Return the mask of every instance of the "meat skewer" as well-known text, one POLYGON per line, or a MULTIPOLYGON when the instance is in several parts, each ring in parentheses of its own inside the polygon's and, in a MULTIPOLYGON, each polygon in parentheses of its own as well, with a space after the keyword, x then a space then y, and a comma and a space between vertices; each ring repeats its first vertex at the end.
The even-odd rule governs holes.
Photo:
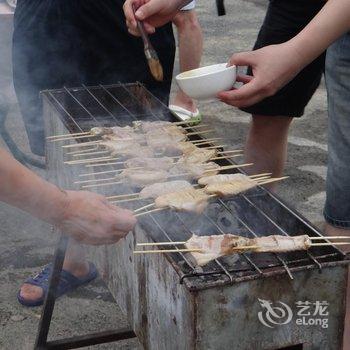
POLYGON ((214 194, 221 197, 233 196, 246 191, 260 185, 266 184, 271 182, 280 181, 289 177, 274 178, 266 179, 253 179, 243 174, 222 174, 224 175, 206 176, 203 178, 198 180, 198 184, 205 185, 204 191, 208 194, 214 194))
MULTIPOLYGON (((252 163, 238 165, 222 166, 221 167, 214 162, 212 166, 210 163, 208 169, 202 165, 209 165, 207 164, 191 164, 191 168, 189 167, 187 171, 192 171, 184 173, 177 172, 172 174, 172 173, 164 171, 152 170, 148 170, 146 174, 144 169, 138 170, 123 169, 123 171, 115 177, 115 179, 132 179, 132 184, 136 186, 142 187, 146 184, 150 184, 148 177, 152 177, 154 179, 163 179, 167 175, 164 181, 170 178, 179 177, 191 179, 197 179, 202 176, 206 174, 215 174, 222 170, 225 170, 241 168, 252 165, 252 163)), ((82 186, 82 188, 88 188, 106 186, 123 183, 123 181, 116 182, 109 182, 82 186)), ((100 181, 109 181, 114 178, 106 178, 107 179, 100 179, 100 181)), ((153 182, 162 182, 161 180, 155 181, 153 182)))
POLYGON ((140 122, 140 126, 135 123, 131 128, 131 126, 119 127, 120 126, 108 127, 94 127, 89 130, 91 131, 76 133, 50 136, 45 139, 49 140, 53 142, 58 141, 64 141, 68 140, 75 139, 87 138, 97 136, 101 136, 113 134, 117 134, 124 131, 129 132, 139 132, 141 131, 146 132, 150 130, 154 130, 156 128, 161 128, 162 130, 166 130, 170 128, 174 129, 176 128, 184 132, 188 129, 201 128, 208 126, 205 124, 198 125, 194 127, 190 126, 186 127, 180 127, 180 125, 176 123, 166 122, 140 122), (145 123, 144 127, 141 126, 145 123))
MULTIPOLYGON (((198 185, 193 185, 187 181, 183 180, 175 180, 161 183, 157 183, 145 186, 139 193, 134 193, 118 195, 115 195, 107 197, 108 200, 118 199, 123 200, 126 198, 131 198, 140 199, 138 198, 147 199, 152 198, 154 199, 163 194, 165 194, 178 191, 178 190, 182 190, 195 187, 198 185)), ((262 174, 258 174, 249 176, 252 178, 265 178, 272 173, 264 173, 262 174)))
MULTIPOLYGON (((329 237, 311 237, 307 235, 291 236, 272 235, 253 238, 248 238, 231 234, 222 234, 224 235, 201 236, 193 235, 188 241, 182 242, 173 242, 143 243, 137 245, 139 246, 183 245, 188 249, 199 250, 192 254, 198 266, 204 266, 211 261, 220 257, 248 251, 259 253, 283 253, 301 250, 307 250, 314 246, 325 245, 331 245, 350 244, 350 242, 314 243, 320 240, 343 239, 350 239, 346 236, 329 237)), ((162 250, 155 250, 151 252, 165 252, 162 250)))
MULTIPOLYGON (((125 141, 142 140, 146 143, 146 139, 145 139, 147 134, 143 134, 133 133, 135 134, 129 137, 120 137, 116 135, 112 134, 110 134, 103 136, 104 139, 108 139, 120 142, 125 141)), ((211 132, 214 130, 210 129, 205 130, 192 132, 184 134, 180 132, 175 132, 173 128, 167 132, 165 132, 166 135, 174 139, 177 137, 180 138, 185 139, 189 136, 206 134, 211 132)), ((88 142, 70 144, 66 145, 63 145, 62 148, 69 148, 82 147, 99 144, 102 141, 88 141, 88 142)), ((58 141, 60 140, 56 140, 54 141, 58 141)), ((156 134, 159 135, 159 133, 156 134)))

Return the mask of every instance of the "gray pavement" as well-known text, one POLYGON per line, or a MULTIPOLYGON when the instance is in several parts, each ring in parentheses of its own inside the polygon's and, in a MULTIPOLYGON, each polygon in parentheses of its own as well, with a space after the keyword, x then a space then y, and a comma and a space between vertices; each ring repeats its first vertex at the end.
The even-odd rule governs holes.
MULTIPOLYGON (((16 294, 19 286, 24 279, 50 260, 56 238, 51 236, 49 227, 26 214, 0 203, 0 349, 6 350, 19 349, 31 349, 35 336, 41 308, 30 309, 24 308, 17 303, 16 294)), ((322 209, 324 198, 326 163, 326 125, 327 121, 325 88, 322 84, 306 110, 305 117, 294 122, 292 126, 289 141, 289 154, 285 173, 291 178, 280 185, 278 193, 313 222, 319 225, 322 221, 322 209)), ((258 0, 244 0, 226 1, 227 16, 217 18, 215 2, 211 0, 200 0, 197 11, 203 28, 205 40, 203 65, 227 61, 233 52, 248 50, 252 47, 259 27, 263 19, 266 1, 258 0)), ((100 279, 93 283, 60 299, 57 303, 50 335, 55 338, 124 326, 127 322, 100 279)), ((10 20, 0 18, 0 93, 5 95, 10 110, 6 127, 24 152, 29 153, 28 145, 13 90, 11 78, 10 49, 12 25, 10 20)), ((248 127, 249 116, 244 113, 218 102, 200 103, 200 109, 204 115, 204 122, 212 125, 218 135, 224 138, 226 143, 238 148, 242 147, 248 127)), ((94 349, 139 349, 137 341, 126 341, 120 344, 94 347, 94 349)), ((5 145, 0 138, 0 147, 5 145)))

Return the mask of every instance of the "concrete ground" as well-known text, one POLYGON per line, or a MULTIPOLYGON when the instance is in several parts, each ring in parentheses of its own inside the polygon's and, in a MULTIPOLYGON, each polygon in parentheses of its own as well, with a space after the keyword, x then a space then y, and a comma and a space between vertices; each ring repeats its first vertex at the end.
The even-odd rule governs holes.
MULTIPOLYGON (((27 215, 4 204, 0 205, 0 349, 6 350, 19 349, 31 349, 34 341, 40 314, 40 308, 30 309, 20 306, 16 300, 16 293, 23 280, 50 260, 56 238, 51 236, 49 227, 27 215)), ((321 224, 324 196, 327 151, 326 140, 326 98, 324 85, 322 84, 310 103, 303 118, 295 121, 292 126, 289 139, 289 154, 285 173, 291 177, 279 187, 278 193, 299 210, 314 223, 321 224)), ((226 2, 227 16, 217 18, 215 4, 212 0, 200 0, 197 11, 203 28, 205 40, 203 65, 227 61, 231 54, 238 51, 249 50, 252 46, 263 18, 267 1, 260 0, 238 0, 226 2)), ((97 281, 62 298, 57 302, 50 336, 55 338, 114 328, 125 325, 126 321, 101 280, 97 281)), ((12 85, 10 59, 10 48, 12 29, 12 18, 0 17, 0 93, 5 95, 9 110, 6 127, 23 151, 29 153, 28 146, 12 85)), ((238 148, 242 148, 249 122, 249 116, 244 113, 218 102, 200 103, 200 109, 204 115, 204 122, 215 128, 217 135, 225 139, 225 143, 238 148)), ((117 345, 107 345, 94 347, 94 349, 139 349, 138 341, 125 341, 117 345)), ((5 145, 0 138, 0 147, 5 145)))

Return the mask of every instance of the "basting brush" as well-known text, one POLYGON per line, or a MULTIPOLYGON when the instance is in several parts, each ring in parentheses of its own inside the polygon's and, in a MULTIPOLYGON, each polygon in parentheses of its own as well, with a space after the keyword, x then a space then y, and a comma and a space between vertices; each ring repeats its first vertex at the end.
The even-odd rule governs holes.
MULTIPOLYGON (((163 81, 163 69, 157 54, 151 43, 149 38, 144 27, 144 23, 136 19, 137 23, 137 26, 142 38, 144 45, 144 50, 145 56, 147 60, 150 71, 155 80, 159 81, 163 81)), ((134 5, 133 8, 135 14, 136 10, 135 6, 134 5)))

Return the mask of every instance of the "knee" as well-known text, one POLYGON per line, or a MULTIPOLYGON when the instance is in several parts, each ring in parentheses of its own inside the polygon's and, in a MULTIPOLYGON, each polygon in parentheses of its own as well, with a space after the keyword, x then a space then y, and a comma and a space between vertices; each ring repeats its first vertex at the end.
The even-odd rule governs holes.
POLYGON ((200 23, 199 22, 196 14, 194 10, 189 10, 191 11, 181 11, 173 20, 173 22, 177 28, 179 32, 188 31, 195 32, 201 31, 200 23))
POLYGON ((282 117, 276 116, 271 116, 253 115, 251 125, 251 129, 254 133, 259 134, 263 134, 267 133, 275 136, 285 134, 288 130, 293 118, 289 117, 281 116, 282 117))

